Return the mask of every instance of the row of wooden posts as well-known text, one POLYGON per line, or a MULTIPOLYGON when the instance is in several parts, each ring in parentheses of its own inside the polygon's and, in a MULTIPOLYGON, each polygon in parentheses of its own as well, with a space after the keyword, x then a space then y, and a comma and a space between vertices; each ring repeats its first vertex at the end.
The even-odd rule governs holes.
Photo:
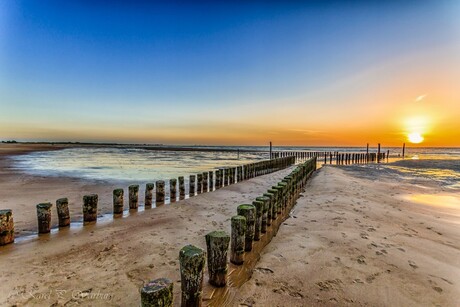
MULTIPOLYGON (((192 245, 187 245, 180 250, 179 255, 181 282, 181 306, 202 306, 202 291, 205 265, 207 259, 207 264, 210 284, 216 287, 224 287, 227 283, 228 261, 228 250, 230 244, 230 262, 236 265, 243 265, 245 254, 252 251, 254 241, 260 240, 277 219, 281 219, 288 214, 295 204, 306 184, 307 180, 316 169, 316 158, 314 157, 296 167, 292 172, 276 185, 267 190, 262 196, 258 197, 250 204, 241 204, 236 209, 237 214, 231 218, 231 236, 221 230, 208 233, 205 237, 207 251, 192 245)), ((148 307, 157 306, 168 307, 173 306, 173 282, 166 278, 160 278, 149 282, 141 288, 141 306, 148 307)))
MULTIPOLYGON (((266 160, 228 168, 222 168, 215 171, 206 172, 195 175, 190 175, 189 186, 189 197, 206 192, 221 188, 231 184, 276 171, 292 165, 295 161, 294 157, 285 157, 271 160, 266 160)), ((14 242, 14 229, 13 214, 11 209, 0 210, 0 246, 14 242)), ((165 181, 159 180, 155 183, 147 183, 145 189, 145 208, 151 208, 153 203, 153 191, 156 185, 156 193, 155 202, 156 206, 164 204, 165 200, 165 181)), ((38 233, 49 233, 51 229, 51 212, 52 204, 49 202, 36 205, 38 226, 38 233)), ((83 223, 89 223, 97 221, 98 203, 98 194, 83 195, 83 223)), ((66 227, 70 225, 70 220, 69 203, 67 198, 59 198, 56 202, 59 227, 66 227)), ((171 202, 177 201, 177 181, 179 184, 179 199, 185 199, 185 186, 184 177, 181 176, 176 179, 170 179, 169 183, 170 187, 169 193, 171 202)), ((124 209, 124 190, 121 188, 113 190, 113 213, 115 217, 122 216, 124 209)), ((129 197, 129 210, 137 210, 139 202, 139 185, 131 185, 128 187, 129 197)))
POLYGON ((272 157, 276 158, 293 156, 297 163, 304 161, 313 157, 317 158, 319 162, 324 162, 324 164, 332 164, 334 163, 338 165, 342 164, 357 164, 377 162, 378 163, 382 162, 389 158, 389 150, 386 152, 368 153, 351 153, 329 152, 315 152, 289 151, 273 152, 272 157))

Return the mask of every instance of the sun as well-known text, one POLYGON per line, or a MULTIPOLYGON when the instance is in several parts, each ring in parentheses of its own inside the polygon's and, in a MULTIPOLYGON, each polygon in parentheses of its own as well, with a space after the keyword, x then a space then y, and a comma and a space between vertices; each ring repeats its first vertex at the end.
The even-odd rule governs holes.
POLYGON ((408 134, 408 140, 412 143, 417 144, 423 142, 424 138, 421 134, 417 132, 413 132, 413 133, 408 134))

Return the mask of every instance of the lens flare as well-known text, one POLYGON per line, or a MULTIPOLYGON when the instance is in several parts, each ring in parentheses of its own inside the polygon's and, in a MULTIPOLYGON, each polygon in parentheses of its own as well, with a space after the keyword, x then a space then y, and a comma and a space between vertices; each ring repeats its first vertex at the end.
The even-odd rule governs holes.
POLYGON ((420 133, 415 132, 408 134, 408 140, 412 143, 417 144, 423 142, 424 138, 420 133))

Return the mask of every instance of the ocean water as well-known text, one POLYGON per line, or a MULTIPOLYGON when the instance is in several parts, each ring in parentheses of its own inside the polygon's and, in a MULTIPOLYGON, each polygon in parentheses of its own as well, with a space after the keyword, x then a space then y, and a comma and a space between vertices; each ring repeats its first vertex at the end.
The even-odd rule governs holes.
MULTIPOLYGON (((63 176, 79 178, 112 181, 143 181, 166 180, 184 175, 187 179, 189 175, 217 169, 223 167, 236 166, 269 158, 268 146, 244 146, 240 147, 230 146, 191 146, 195 151, 177 151, 178 147, 172 145, 170 150, 152 150, 121 146, 119 147, 92 147, 70 148, 54 151, 33 152, 28 154, 9 157, 13 160, 13 167, 22 172, 33 175, 46 176, 63 176), (223 150, 221 151, 206 151, 208 150, 223 150)), ((382 147, 382 152, 390 151, 390 158, 389 163, 382 163, 378 168, 382 172, 391 171, 410 179, 433 180, 443 186, 456 188, 460 187, 460 148, 406 148, 406 154, 405 159, 401 159, 401 148, 389 147, 382 147)), ((285 150, 294 151, 365 152, 367 148, 348 147, 273 147, 273 151, 285 150)), ((372 147, 369 152, 376 152, 378 148, 372 147)), ((362 166, 363 170, 374 166, 362 166)), ((318 161, 319 167, 323 161, 318 161)))

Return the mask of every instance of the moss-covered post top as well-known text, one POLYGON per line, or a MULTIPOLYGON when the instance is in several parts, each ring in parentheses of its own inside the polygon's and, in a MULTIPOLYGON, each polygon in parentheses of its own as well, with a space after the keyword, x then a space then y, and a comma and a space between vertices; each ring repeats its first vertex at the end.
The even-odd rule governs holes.
POLYGON ((153 184, 155 183, 146 183, 146 190, 153 190, 155 185, 153 184))
POLYGON ((134 185, 129 185, 129 189, 132 190, 139 190, 139 185, 133 184, 134 185))
POLYGON ((122 196, 124 194, 124 190, 121 188, 117 188, 119 189, 114 189, 113 191, 113 195, 117 196, 118 197, 122 196))
POLYGON ((209 233, 205 236, 206 240, 209 240, 210 237, 219 238, 228 238, 229 236, 226 232, 222 230, 217 230, 219 231, 213 231, 209 233))
POLYGON ((255 211, 256 209, 254 205, 250 204, 242 204, 238 206, 237 209, 238 212, 243 211, 249 210, 249 211, 253 210, 255 211))
POLYGON ((51 208, 52 206, 52 204, 48 202, 49 203, 40 203, 36 205, 37 209, 43 209, 47 210, 51 208))
POLYGON ((85 202, 91 200, 96 200, 98 199, 98 195, 96 194, 91 194, 87 195, 84 195, 83 197, 83 201, 85 202))
POLYGON ((205 254, 205 251, 193 245, 185 245, 180 251, 179 257, 180 259, 198 257, 202 257, 203 254, 205 254))
POLYGON ((0 209, 0 215, 11 216, 12 214, 12 210, 10 209, 0 209))
POLYGON ((173 307, 173 285, 172 281, 166 278, 160 278, 149 282, 141 288, 141 307, 173 307))

